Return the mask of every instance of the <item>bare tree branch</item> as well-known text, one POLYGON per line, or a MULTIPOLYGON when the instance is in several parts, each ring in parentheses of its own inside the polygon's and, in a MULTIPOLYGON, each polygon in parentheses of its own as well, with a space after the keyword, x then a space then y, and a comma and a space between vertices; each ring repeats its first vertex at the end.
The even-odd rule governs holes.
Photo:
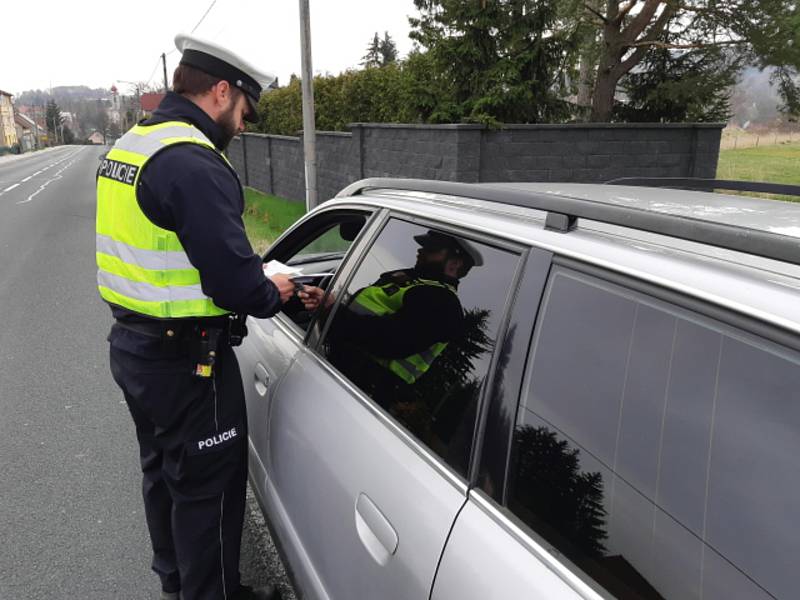
POLYGON ((600 19, 604 24, 608 23, 608 19, 601 13, 596 10, 591 6, 589 4, 585 4, 584 7, 585 9, 600 19))
POLYGON ((619 9, 618 0, 607 0, 606 5, 606 15, 607 21, 611 22, 615 19, 619 9))
POLYGON ((747 43, 745 40, 741 40, 737 41, 733 40, 714 42, 705 42, 689 44, 669 43, 655 40, 657 41, 642 41, 631 44, 630 47, 655 47, 673 49, 692 49, 722 46, 742 45, 747 43))
POLYGON ((630 0, 627 5, 623 6, 620 10, 615 19, 616 22, 621 23, 625 16, 635 7, 639 0, 630 0))
MULTIPOLYGON (((641 11, 635 16, 627 27, 621 32, 623 40, 628 43, 634 42, 642 33, 650 23, 660 5, 664 4, 663 0, 645 0, 645 4, 641 11)), ((671 15, 670 5, 666 5, 662 14, 669 11, 671 15)))
POLYGON ((639 44, 658 41, 665 29, 672 15, 672 7, 668 4, 664 9, 659 17, 650 29, 645 37, 637 42, 631 42, 626 46, 633 47, 634 43, 638 45, 633 53, 625 60, 621 62, 615 70, 620 76, 626 73, 642 60, 649 47, 639 44))

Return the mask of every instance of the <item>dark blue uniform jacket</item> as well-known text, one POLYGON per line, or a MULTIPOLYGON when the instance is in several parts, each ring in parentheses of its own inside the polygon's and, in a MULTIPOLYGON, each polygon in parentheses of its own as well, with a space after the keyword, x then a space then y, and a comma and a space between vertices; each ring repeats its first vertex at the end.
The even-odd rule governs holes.
MULTIPOLYGON (((180 144, 162 151, 151 159, 140 176, 138 194, 140 207, 148 218, 162 228, 176 232, 192 264, 199 270, 203 292, 213 300, 217 306, 232 312, 249 314, 261 318, 272 316, 281 306, 277 287, 263 275, 261 258, 255 254, 246 236, 242 218, 244 202, 238 178, 224 162, 209 149, 193 144, 180 144)), ((201 108, 182 96, 170 91, 145 125, 176 120, 190 123, 202 131, 219 149, 224 135, 221 129, 201 108)), ((112 305, 112 314, 119 320, 142 320, 142 316, 112 305)))

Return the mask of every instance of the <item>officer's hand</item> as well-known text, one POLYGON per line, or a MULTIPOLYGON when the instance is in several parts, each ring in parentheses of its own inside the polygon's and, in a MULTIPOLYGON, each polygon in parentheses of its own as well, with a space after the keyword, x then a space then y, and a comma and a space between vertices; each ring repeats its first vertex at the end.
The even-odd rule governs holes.
POLYGON ((281 302, 284 303, 290 299, 294 293, 295 289, 294 284, 287 275, 281 274, 275 274, 269 278, 279 291, 281 302))
MULTIPOLYGON (((305 285, 303 290, 298 292, 298 297, 303 304, 305 309, 309 311, 314 311, 319 307, 325 294, 324 290, 318 287, 305 285)), ((326 307, 331 305, 334 302, 332 293, 326 300, 326 307)))

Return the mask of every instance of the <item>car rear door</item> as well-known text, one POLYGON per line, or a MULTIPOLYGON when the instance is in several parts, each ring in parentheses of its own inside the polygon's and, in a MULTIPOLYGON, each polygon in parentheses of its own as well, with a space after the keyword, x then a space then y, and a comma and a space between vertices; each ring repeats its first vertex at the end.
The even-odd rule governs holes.
POLYGON ((497 397, 490 410, 477 484, 450 535, 431 598, 662 598, 667 600, 796 598, 798 538, 786 532, 800 501, 800 486, 795 458, 800 447, 800 344, 797 335, 724 307, 576 260, 556 256, 548 274, 522 380, 497 397))
POLYGON ((291 549, 289 559, 307 598, 407 600, 428 598, 441 554, 452 526, 467 497, 467 468, 472 449, 477 415, 488 375, 495 363, 494 344, 505 321, 507 299, 519 272, 519 252, 461 232, 448 230, 448 234, 463 237, 482 253, 483 263, 462 279, 457 293, 471 327, 467 336, 471 353, 465 351, 465 342, 453 343, 400 403, 382 403, 352 381, 358 375, 340 370, 343 349, 329 339, 345 303, 384 272, 413 265, 420 237, 439 227, 434 224, 393 218, 383 227, 358 266, 335 283, 332 292, 338 303, 319 316, 309 347, 299 351, 274 396, 269 416, 269 457, 267 465, 266 504, 280 524, 282 542, 291 549))

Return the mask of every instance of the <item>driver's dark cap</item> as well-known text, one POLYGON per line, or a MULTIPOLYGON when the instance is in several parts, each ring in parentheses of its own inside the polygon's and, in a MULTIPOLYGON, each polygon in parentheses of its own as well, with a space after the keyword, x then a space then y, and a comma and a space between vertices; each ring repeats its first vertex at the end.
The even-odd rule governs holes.
POLYGON ((245 116, 246 120, 253 122, 257 120, 257 106, 261 93, 275 81, 274 75, 255 67, 233 52, 217 44, 189 34, 178 34, 175 38, 175 45, 182 53, 181 64, 185 64, 226 81, 243 92, 248 102, 249 110, 245 116))
POLYGON ((483 259, 479 250, 471 243, 464 239, 432 230, 428 230, 426 233, 414 236, 414 240, 423 248, 430 250, 434 250, 448 249, 453 255, 463 257, 472 266, 479 266, 483 265, 483 259))

